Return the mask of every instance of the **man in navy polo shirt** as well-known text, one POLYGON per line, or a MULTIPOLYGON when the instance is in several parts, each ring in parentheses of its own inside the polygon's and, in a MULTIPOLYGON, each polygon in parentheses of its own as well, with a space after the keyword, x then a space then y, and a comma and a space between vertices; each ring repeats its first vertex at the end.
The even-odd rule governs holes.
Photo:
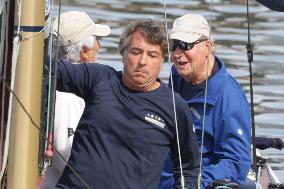
POLYGON ((73 169, 66 167, 58 183, 57 188, 127 189, 152 189, 157 188, 164 162, 170 148, 174 166, 175 188, 181 188, 183 184, 188 188, 197 188, 197 181, 199 162, 199 154, 189 110, 187 105, 179 95, 175 95, 175 109, 173 106, 171 89, 157 78, 164 60, 164 56, 167 51, 166 33, 162 25, 152 20, 140 20, 130 24, 124 31, 119 42, 119 49, 124 66, 123 72, 119 72, 108 66, 99 64, 70 64, 62 61, 58 61, 57 90, 74 93, 84 99, 86 105, 74 136, 72 150, 68 163, 73 169), (176 121, 174 110, 176 110, 176 121), (181 176, 181 167, 183 172, 181 176))

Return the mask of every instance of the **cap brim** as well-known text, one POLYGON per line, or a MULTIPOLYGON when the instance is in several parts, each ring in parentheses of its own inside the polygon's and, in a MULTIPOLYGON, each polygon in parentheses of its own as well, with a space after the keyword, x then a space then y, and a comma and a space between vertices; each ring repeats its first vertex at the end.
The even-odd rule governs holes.
POLYGON ((96 36, 108 36, 111 32, 111 30, 109 26, 107 25, 95 24, 95 29, 93 33, 92 34, 96 36))
POLYGON ((183 41, 188 43, 192 43, 198 40, 202 35, 203 34, 190 33, 186 32, 188 33, 182 32, 174 32, 170 34, 170 39, 174 40, 172 39, 174 39, 183 41))

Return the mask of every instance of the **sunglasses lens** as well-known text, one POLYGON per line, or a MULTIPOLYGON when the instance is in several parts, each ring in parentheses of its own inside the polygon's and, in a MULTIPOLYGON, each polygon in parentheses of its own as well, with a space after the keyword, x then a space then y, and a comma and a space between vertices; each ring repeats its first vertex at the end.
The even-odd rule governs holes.
POLYGON ((198 41, 191 43, 187 43, 183 41, 178 40, 174 40, 173 42, 172 51, 173 51, 177 50, 175 49, 178 48, 184 51, 192 49, 194 46, 196 44, 202 41, 198 41))
POLYGON ((172 46, 172 51, 175 51, 177 47, 178 46, 176 42, 174 42, 172 46))
POLYGON ((193 48, 195 44, 196 43, 188 43, 188 45, 187 49, 189 50, 193 48))
POLYGON ((187 50, 187 43, 182 41, 177 40, 173 42, 172 51, 174 51, 178 48, 182 50, 187 50))
POLYGON ((186 42, 180 41, 179 42, 179 48, 184 51, 187 50, 188 50, 188 44, 186 42))

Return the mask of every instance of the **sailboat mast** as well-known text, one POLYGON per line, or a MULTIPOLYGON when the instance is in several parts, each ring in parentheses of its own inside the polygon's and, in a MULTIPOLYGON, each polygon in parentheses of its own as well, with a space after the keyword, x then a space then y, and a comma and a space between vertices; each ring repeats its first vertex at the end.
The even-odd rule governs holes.
MULTIPOLYGON (((40 112, 42 80, 42 74, 44 51, 44 34, 42 31, 44 25, 45 5, 45 0, 20 0, 20 6, 16 1, 15 6, 15 33, 19 25, 21 27, 20 36, 24 38, 20 39, 19 53, 16 70, 15 78, 14 92, 36 124, 40 126, 40 112), (19 12, 21 16, 17 16, 19 12)), ((11 129, 9 145, 9 151, 7 185, 9 189, 32 189, 37 187, 38 167, 39 132, 39 130, 33 125, 31 120, 27 114, 13 96, 11 120, 11 129)))

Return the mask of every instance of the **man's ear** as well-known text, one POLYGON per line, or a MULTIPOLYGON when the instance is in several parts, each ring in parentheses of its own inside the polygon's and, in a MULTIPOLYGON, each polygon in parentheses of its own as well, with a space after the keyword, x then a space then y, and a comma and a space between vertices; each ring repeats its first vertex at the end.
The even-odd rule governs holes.
POLYGON ((80 60, 84 62, 84 61, 88 60, 88 51, 89 49, 84 46, 83 46, 80 51, 80 60))
POLYGON ((125 52, 126 54, 125 50, 124 53, 122 55, 122 63, 125 63, 125 52))
POLYGON ((211 53, 214 54, 215 52, 215 44, 214 40, 210 40, 211 44, 211 53))
POLYGON ((208 40, 207 42, 206 40, 206 45, 210 53, 210 54, 214 54, 215 50, 215 48, 214 41, 212 40, 208 40))

